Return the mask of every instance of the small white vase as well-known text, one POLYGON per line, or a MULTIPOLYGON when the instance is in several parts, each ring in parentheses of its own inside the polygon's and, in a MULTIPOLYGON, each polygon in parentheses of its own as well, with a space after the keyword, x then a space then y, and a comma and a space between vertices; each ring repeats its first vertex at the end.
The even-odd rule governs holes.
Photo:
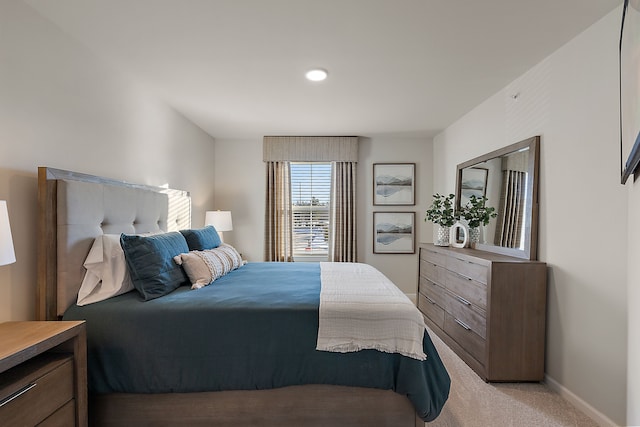
POLYGON ((467 226, 459 221, 450 228, 450 245, 455 248, 464 248, 468 246, 469 242, 469 230, 467 226))
POLYGON ((450 240, 450 227, 446 226, 436 225, 437 229, 436 240, 434 243, 435 246, 449 246, 450 240))

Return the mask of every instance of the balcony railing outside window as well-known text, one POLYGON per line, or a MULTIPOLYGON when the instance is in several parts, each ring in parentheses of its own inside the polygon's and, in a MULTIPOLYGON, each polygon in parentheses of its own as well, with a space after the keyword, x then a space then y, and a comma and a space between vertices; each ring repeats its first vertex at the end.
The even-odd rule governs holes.
POLYGON ((331 172, 331 163, 291 163, 291 188, 292 196, 294 257, 312 257, 320 259, 328 259, 330 228, 331 172))

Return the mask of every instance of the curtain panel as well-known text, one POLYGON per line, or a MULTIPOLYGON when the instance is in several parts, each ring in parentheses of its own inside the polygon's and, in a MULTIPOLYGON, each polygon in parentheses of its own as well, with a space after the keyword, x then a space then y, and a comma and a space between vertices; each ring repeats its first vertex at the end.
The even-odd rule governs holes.
POLYGON ((266 188, 265 231, 265 246, 264 255, 265 261, 289 262, 293 261, 293 242, 292 229, 293 219, 291 205, 290 176, 290 168, 288 162, 266 162, 266 188))
POLYGON ((504 247, 515 248, 520 247, 521 241, 521 233, 525 196, 524 192, 525 186, 526 173, 515 170, 504 170, 503 175, 502 192, 501 192, 499 212, 495 238, 496 244, 504 247))
POLYGON ((330 243, 329 260, 335 262, 357 262, 356 206, 356 196, 355 192, 356 184, 356 162, 333 162, 331 213, 331 222, 332 226, 330 243))

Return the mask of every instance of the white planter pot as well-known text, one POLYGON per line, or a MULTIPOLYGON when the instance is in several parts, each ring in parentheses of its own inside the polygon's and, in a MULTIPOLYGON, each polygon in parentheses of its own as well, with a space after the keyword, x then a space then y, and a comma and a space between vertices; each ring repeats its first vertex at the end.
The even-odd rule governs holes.
POLYGON ((436 240, 433 245, 440 246, 449 246, 450 240, 450 227, 438 225, 436 225, 437 230, 436 231, 436 240))

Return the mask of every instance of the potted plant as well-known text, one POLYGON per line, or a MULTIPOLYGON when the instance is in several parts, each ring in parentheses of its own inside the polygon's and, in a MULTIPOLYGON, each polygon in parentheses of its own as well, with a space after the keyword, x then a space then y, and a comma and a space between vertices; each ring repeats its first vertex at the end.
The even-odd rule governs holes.
POLYGON ((487 197, 478 197, 472 194, 469 200, 465 206, 461 207, 458 215, 466 220, 469 228, 470 239, 469 240, 472 246, 479 241, 481 225, 487 226, 491 218, 495 218, 497 215, 495 208, 486 206, 487 197))
POLYGON ((437 246, 449 246, 449 234, 450 228, 456 220, 456 215, 454 207, 455 194, 450 194, 446 196, 436 193, 433 197, 433 202, 425 214, 425 221, 430 221, 437 225, 437 237, 434 243, 437 246))

